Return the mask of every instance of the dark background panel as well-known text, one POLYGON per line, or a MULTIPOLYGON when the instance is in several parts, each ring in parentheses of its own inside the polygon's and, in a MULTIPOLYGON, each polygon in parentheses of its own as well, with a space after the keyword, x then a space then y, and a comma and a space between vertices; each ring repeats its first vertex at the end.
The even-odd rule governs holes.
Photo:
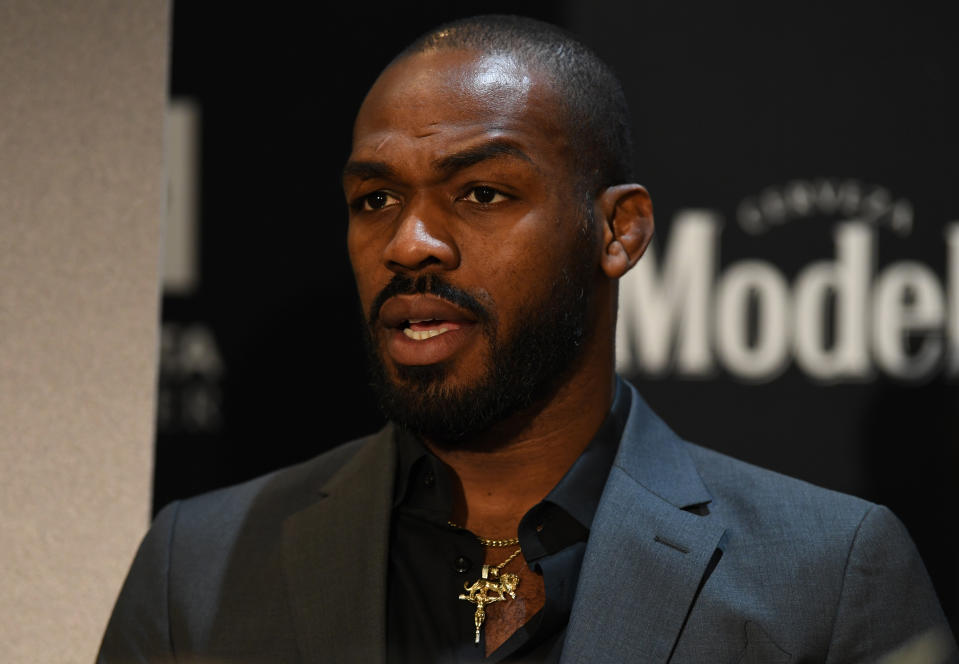
MULTIPOLYGON (((419 33, 448 18, 498 10, 534 16, 568 26, 607 59, 622 77, 634 114, 635 160, 640 180, 651 190, 657 214, 656 256, 663 261, 677 212, 699 207, 722 219, 714 283, 740 260, 765 260, 780 272, 791 289, 810 263, 836 259, 833 233, 847 211, 786 214, 760 234, 748 234, 736 220, 741 204, 804 182, 859 183, 861 194, 881 188, 911 207, 909 229, 893 228, 888 218, 877 219, 870 297, 881 273, 898 261, 917 261, 932 271, 947 297, 949 266, 944 230, 959 219, 957 135, 959 60, 949 10, 902 2, 773 3, 570 2, 364 4, 363 8, 302 6, 271 10, 182 2, 175 5, 171 94, 195 101, 201 112, 200 284, 192 293, 164 296, 164 344, 154 509, 171 500, 248 478, 308 457, 383 424, 367 386, 356 299, 345 247, 346 216, 338 175, 349 149, 351 121, 365 92, 385 63, 419 33)), ((959 589, 959 552, 949 495, 959 482, 959 379, 942 362, 917 380, 899 380, 878 367, 870 344, 870 374, 853 380, 820 381, 790 359, 781 373, 746 381, 718 362, 709 375, 685 376, 673 365, 658 373, 635 366, 628 373, 655 408, 679 433, 691 440, 805 480, 888 504, 902 517, 917 543, 955 627, 959 589)))

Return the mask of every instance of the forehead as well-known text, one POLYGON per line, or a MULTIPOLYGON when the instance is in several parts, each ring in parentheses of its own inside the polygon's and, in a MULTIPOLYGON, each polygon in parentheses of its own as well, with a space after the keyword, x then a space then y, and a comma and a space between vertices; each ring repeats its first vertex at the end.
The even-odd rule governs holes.
POLYGON ((354 127, 353 158, 403 146, 430 151, 437 157, 446 151, 455 151, 457 144, 491 136, 517 141, 534 150, 556 150, 565 148, 566 138, 561 128, 559 99, 548 77, 536 68, 508 54, 487 54, 462 50, 446 49, 413 54, 394 63, 384 71, 369 92, 361 107, 354 127))

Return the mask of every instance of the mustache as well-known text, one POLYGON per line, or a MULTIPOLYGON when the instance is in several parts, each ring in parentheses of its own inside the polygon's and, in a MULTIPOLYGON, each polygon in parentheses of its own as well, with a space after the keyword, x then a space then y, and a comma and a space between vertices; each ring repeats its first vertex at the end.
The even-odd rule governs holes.
POLYGON ((474 315, 480 323, 487 324, 492 320, 492 314, 478 299, 469 293, 449 283, 437 275, 422 275, 414 279, 404 275, 396 274, 374 300, 370 308, 368 319, 371 328, 375 325, 379 317, 380 310, 385 302, 391 298, 398 295, 429 294, 458 306, 474 315))

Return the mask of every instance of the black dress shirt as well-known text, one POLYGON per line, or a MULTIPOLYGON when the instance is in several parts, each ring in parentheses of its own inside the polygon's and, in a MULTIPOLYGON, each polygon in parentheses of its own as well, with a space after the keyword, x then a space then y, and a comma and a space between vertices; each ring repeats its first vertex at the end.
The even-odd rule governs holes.
MULTIPOLYGON (((610 413, 589 445, 548 495, 524 515, 518 527, 519 545, 530 569, 543 576, 546 604, 486 659, 484 630, 478 644, 474 644, 474 604, 459 599, 465 584, 479 579, 486 552, 473 533, 449 525, 452 503, 450 470, 411 434, 397 433, 399 453, 390 540, 388 590, 388 660, 390 664, 421 662, 463 663, 472 662, 558 662, 591 524, 616 453, 630 407, 630 390, 619 380, 610 413)), ((498 548, 504 561, 516 547, 498 548)))

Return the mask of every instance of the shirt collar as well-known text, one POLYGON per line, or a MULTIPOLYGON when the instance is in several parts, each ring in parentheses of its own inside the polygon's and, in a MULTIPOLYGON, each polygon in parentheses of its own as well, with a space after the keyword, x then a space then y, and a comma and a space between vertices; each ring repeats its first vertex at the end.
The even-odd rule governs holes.
POLYGON ((631 391, 625 383, 617 377, 614 400, 608 415, 590 443, 544 500, 563 509, 586 529, 590 528, 611 468, 616 455, 629 413, 631 404, 631 391))
MULTIPOLYGON (((617 376, 613 403, 605 420, 589 444, 561 479, 540 503, 530 510, 523 520, 532 529, 541 524, 530 524, 539 514, 564 512, 585 530, 589 530, 622 436, 631 406, 631 391, 625 383, 617 376)), ((415 435, 398 427, 396 431, 398 458, 393 507, 411 509, 434 522, 445 522, 449 517, 451 506, 451 492, 449 470, 415 435)))
POLYGON ((418 437, 408 431, 398 428, 395 433, 398 452, 397 472, 394 492, 393 509, 404 507, 431 521, 445 523, 449 517, 452 499, 450 483, 450 469, 431 453, 418 437))

